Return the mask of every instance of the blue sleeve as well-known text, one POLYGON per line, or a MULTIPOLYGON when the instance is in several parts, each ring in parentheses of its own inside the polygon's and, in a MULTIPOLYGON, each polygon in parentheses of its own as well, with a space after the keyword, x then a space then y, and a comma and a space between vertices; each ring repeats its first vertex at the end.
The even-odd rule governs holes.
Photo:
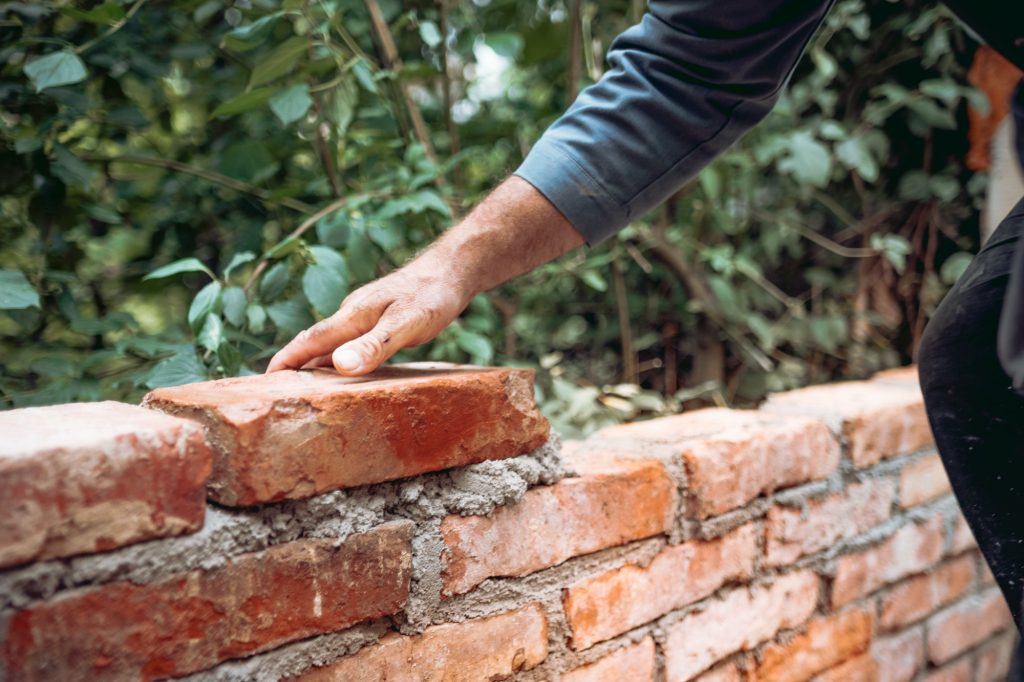
POLYGON ((565 114, 550 126, 515 173, 544 194, 592 245, 602 241, 670 196, 769 112, 807 44, 835 0, 651 0, 642 21, 616 38, 607 55, 609 69, 599 81, 582 92, 565 114))

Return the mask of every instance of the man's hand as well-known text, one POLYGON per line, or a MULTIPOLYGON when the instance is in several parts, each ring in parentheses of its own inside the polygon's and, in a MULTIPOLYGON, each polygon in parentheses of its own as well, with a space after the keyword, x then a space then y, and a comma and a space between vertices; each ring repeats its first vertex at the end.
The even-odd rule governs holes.
POLYGON ((465 309, 475 292, 467 290, 456 278, 447 276, 443 269, 434 269, 429 262, 415 261, 407 266, 355 291, 344 300, 338 312, 302 332, 274 356, 268 366, 267 372, 304 366, 334 366, 341 374, 359 376, 373 371, 400 349, 420 344, 433 339, 465 309))
POLYGON ((412 262, 390 274, 355 291, 344 300, 338 312, 301 333, 272 358, 266 372, 310 366, 333 366, 342 375, 359 376, 373 371, 397 351, 433 339, 464 310, 473 297, 583 244, 583 238, 550 202, 527 182, 514 176, 505 181, 464 220, 452 228, 412 262))

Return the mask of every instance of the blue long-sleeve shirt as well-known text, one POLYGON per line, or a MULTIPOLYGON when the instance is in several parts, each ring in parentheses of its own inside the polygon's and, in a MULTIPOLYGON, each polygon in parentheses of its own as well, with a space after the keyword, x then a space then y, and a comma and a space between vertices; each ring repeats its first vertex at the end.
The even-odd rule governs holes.
POLYGON ((543 193, 592 245, 605 239, 670 196, 770 112, 802 52, 835 0, 757 0, 731 3, 720 0, 652 0, 641 22, 614 39, 607 56, 609 69, 598 82, 582 91, 570 108, 542 136, 515 173, 543 193))

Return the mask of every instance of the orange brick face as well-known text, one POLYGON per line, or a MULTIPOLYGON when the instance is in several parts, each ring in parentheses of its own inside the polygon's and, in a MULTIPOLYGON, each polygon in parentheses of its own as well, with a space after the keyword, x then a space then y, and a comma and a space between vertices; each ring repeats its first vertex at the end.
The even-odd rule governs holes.
POLYGON ((805 630, 787 644, 773 644, 766 647, 761 656, 761 661, 750 678, 760 682, 800 682, 852 658, 859 656, 867 651, 871 639, 873 626, 873 616, 868 610, 855 610, 811 621, 805 630))
POLYGON ((813 678, 813 682, 877 682, 879 678, 879 672, 877 664, 870 654, 864 654, 837 666, 813 678))
POLYGON ((624 647, 592 663, 575 669, 561 676, 562 682, 621 682, 625 680, 640 682, 653 682, 656 674, 656 666, 654 642, 649 636, 636 644, 624 647))
POLYGON ((931 454, 916 460, 906 465, 901 472, 899 494, 901 507, 907 508, 932 501, 951 493, 951 487, 940 457, 936 454, 931 454))
POLYGON ((855 381, 816 386, 771 395, 762 408, 765 411, 818 417, 835 426, 842 434, 847 444, 850 457, 855 465, 861 467, 876 463, 884 458, 919 450, 933 443, 919 388, 915 385, 903 382, 871 381, 855 381))
POLYGON ((935 516, 926 522, 918 524, 910 523, 897 530, 891 537, 879 545, 862 552, 841 557, 838 561, 832 595, 832 605, 837 607, 872 592, 882 586, 928 568, 941 558, 944 547, 944 530, 942 516, 935 516))
POLYGON ((978 652, 976 660, 976 682, 1003 682, 1007 679, 1016 643, 1014 633, 1010 632, 991 643, 978 652))
POLYGON ((644 568, 631 563, 579 582, 565 590, 564 605, 567 620, 571 628, 573 648, 584 649, 598 642, 617 635, 711 594, 728 581, 747 578, 752 576, 757 549, 756 529, 751 523, 737 529, 718 539, 707 541, 697 540, 665 548, 644 568))
POLYGON ((871 647, 871 654, 877 664, 878 675, 878 682, 910 682, 925 665, 925 644, 923 631, 919 628, 888 637, 875 638, 871 647))
POLYGON ((237 557, 220 568, 194 571, 158 584, 138 585, 124 582, 106 585, 77 596, 21 610, 10 617, 2 646, 10 677, 21 680, 94 679, 99 680, 154 679, 202 671, 221 661, 244 656, 312 635, 341 629, 360 621, 397 612, 407 599, 411 572, 411 522, 394 522, 348 538, 339 548, 331 540, 304 540, 237 557))
POLYGON ((518 609, 483 618, 432 626, 417 636, 388 635, 379 642, 324 667, 312 669, 294 679, 303 682, 386 682, 412 680, 419 682, 470 682, 505 679, 517 672, 532 669, 547 657, 547 623, 542 607, 536 602, 518 609))
POLYGON ((930 573, 914 577, 896 586, 880 600, 880 626, 887 630, 899 629, 926 616, 957 599, 967 591, 974 582, 976 575, 974 557, 965 556, 947 562, 930 573))
POLYGON ((1009 626, 1012 621, 1007 607, 998 589, 992 587, 981 595, 953 606, 929 619, 928 624, 927 651, 929 660, 938 665, 951 660, 963 652, 982 642, 997 632, 1009 626))
POLYGON ((0 412, 0 497, 5 511, 0 515, 0 568, 32 561, 104 551, 140 541, 194 531, 202 525, 205 511, 205 484, 211 468, 211 456, 200 429, 193 423, 121 403, 105 402, 50 406, 0 412))
POLYGON ((377 482, 483 461, 523 454, 541 446, 548 437, 549 425, 536 409, 533 398, 533 375, 529 370, 481 368, 425 363, 385 367, 366 378, 345 378, 331 371, 286 371, 154 390, 145 399, 146 406, 199 420, 206 426, 214 451, 214 470, 210 480, 210 495, 223 505, 242 506, 306 497, 329 490, 377 482))
POLYGON ((889 479, 873 479, 851 485, 845 490, 807 503, 806 513, 799 508, 776 506, 769 511, 767 519, 765 559, 768 564, 775 566, 789 564, 804 556, 824 549, 839 541, 853 537, 878 525, 888 518, 895 493, 895 483, 889 479))
POLYGON ((928 674, 925 678, 925 682, 971 682, 972 678, 972 668, 969 660, 961 660, 956 663, 948 665, 928 674))
POLYGON ((687 473, 687 512, 690 517, 703 518, 725 512, 743 505, 761 495, 782 488, 826 477, 836 470, 839 460, 839 444, 825 425, 812 419, 766 415, 756 411, 711 408, 689 412, 679 415, 607 428, 592 440, 610 447, 643 449, 650 448, 681 459, 687 473))
POLYGON ((736 589, 719 599, 712 599, 702 610, 689 614, 668 628, 664 647, 666 678, 667 682, 685 682, 723 658, 737 651, 749 649, 775 636, 778 631, 802 624, 814 611, 819 594, 818 578, 811 571, 801 571, 779 577, 770 586, 736 589))
POLYGON ((532 489, 516 504, 496 509, 492 516, 448 516, 442 521, 441 530, 445 542, 443 583, 445 595, 467 592, 490 576, 522 576, 559 563, 569 558, 665 532, 671 526, 676 500, 675 485, 659 461, 629 461, 608 461, 595 466, 580 477, 565 479, 554 485, 532 489))

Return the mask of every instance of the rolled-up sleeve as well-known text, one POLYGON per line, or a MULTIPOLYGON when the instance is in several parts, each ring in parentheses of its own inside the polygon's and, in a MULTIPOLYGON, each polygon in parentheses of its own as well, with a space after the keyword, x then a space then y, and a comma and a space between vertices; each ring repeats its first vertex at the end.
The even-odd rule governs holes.
POLYGON ((652 0, 641 22, 617 37, 607 54, 609 69, 599 81, 582 92, 564 115, 551 125, 515 172, 545 195, 592 245, 602 241, 670 196, 769 112, 807 44, 835 0, 652 0))

